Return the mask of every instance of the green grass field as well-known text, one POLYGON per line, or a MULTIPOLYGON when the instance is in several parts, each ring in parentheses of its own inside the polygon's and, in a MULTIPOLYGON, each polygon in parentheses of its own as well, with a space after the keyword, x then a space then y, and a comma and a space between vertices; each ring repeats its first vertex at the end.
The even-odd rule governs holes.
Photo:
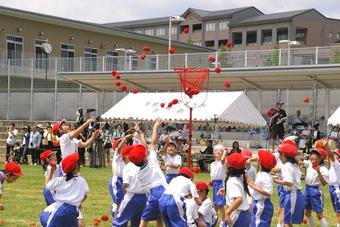
MULTIPOLYGON (((35 226, 40 226, 39 217, 40 212, 46 207, 42 194, 43 180, 43 172, 41 166, 29 166, 26 165, 22 166, 24 176, 18 179, 15 183, 11 184, 5 183, 3 196, 1 199, 0 203, 4 204, 5 210, 0 212, 0 217, 4 220, 5 224, 2 226, 31 226, 31 224, 35 222, 35 226)), ((99 218, 103 215, 109 215, 109 210, 112 201, 108 191, 108 182, 111 176, 111 169, 93 169, 85 167, 81 169, 81 174, 89 184, 90 190, 88 197, 84 204, 84 214, 86 226, 92 226, 92 223, 95 218, 99 218)), ((325 208, 324 213, 329 223, 329 226, 336 226, 335 221, 335 214, 331 205, 329 196, 326 186, 325 189, 325 208)), ((201 173, 196 175, 195 176, 195 180, 200 180, 209 181, 209 173, 201 173)), ((277 206, 277 200, 276 189, 272 199, 274 206, 277 206)), ((272 222, 272 226, 276 226, 277 218, 276 210, 272 222)), ((111 216, 109 222, 101 222, 100 226, 111 226, 111 216)), ((154 227, 154 222, 149 225, 154 227)), ((4 166, 1 164, 0 169, 4 166)), ((319 223, 315 219, 315 223, 319 223)))

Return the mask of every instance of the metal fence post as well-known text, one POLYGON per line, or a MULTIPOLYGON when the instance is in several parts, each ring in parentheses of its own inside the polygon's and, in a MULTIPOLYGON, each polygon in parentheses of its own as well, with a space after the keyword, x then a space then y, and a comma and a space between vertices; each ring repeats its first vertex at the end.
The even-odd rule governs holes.
POLYGON ((245 54, 245 60, 244 65, 246 69, 247 67, 247 59, 248 53, 246 49, 245 54))
POLYGON ((159 56, 157 53, 156 58, 156 70, 159 70, 159 56))
MULTIPOLYGON (((54 120, 57 120, 58 116, 57 115, 57 99, 58 101, 57 94, 58 96, 57 87, 58 89, 57 82, 57 73, 58 73, 56 69, 55 72, 55 85, 54 90, 55 88, 54 97, 54 120)), ((55 61, 55 67, 57 70, 57 58, 55 61)))
POLYGON ((132 57, 130 54, 129 59, 129 71, 131 71, 132 67, 132 57))
POLYGON ((102 56, 102 71, 105 71, 105 56, 102 56))
POLYGON ((279 66, 283 65, 282 64, 282 51, 280 47, 279 52, 279 66))
POLYGON ((34 79, 33 75, 34 61, 35 60, 31 59, 31 68, 30 75, 31 79, 30 90, 30 116, 29 118, 31 122, 33 119, 33 111, 34 109, 33 104, 34 106, 33 101, 34 95, 33 91, 34 87, 34 79))
POLYGON ((185 53, 185 66, 187 69, 188 65, 188 55, 189 54, 185 53))
POLYGON ((82 107, 83 103, 82 105, 82 86, 83 85, 79 84, 79 93, 78 104, 78 108, 82 107))
POLYGON ((216 51, 215 54, 215 68, 218 67, 218 51, 216 51))
POLYGON ((319 50, 318 46, 316 46, 315 49, 315 63, 317 66, 318 62, 318 58, 319 52, 318 54, 319 50))
POLYGON ((82 72, 82 57, 80 57, 79 60, 79 72, 82 72))
POLYGON ((7 108, 6 119, 9 120, 10 108, 10 73, 11 67, 10 63, 11 59, 8 59, 7 72, 8 76, 7 74, 8 78, 6 79, 8 79, 7 88, 7 108))

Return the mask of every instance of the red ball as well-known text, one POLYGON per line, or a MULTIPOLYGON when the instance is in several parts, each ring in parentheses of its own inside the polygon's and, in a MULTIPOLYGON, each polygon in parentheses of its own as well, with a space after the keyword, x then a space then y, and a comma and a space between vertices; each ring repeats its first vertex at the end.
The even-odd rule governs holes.
POLYGON ((131 89, 131 91, 133 94, 137 94, 138 92, 138 90, 136 89, 131 89))
POLYGON ((118 81, 115 81, 115 86, 120 86, 121 85, 121 81, 120 80, 116 80, 118 81))
POLYGON ((115 78, 119 80, 121 77, 119 73, 116 73, 115 78))
POLYGON ((111 74, 112 72, 112 76, 116 76, 117 72, 114 70, 112 70, 111 74))
POLYGON ((167 104, 169 105, 166 107, 171 108, 173 104, 171 102, 167 104))
POLYGON ((231 84, 229 81, 225 81, 224 84, 225 87, 228 88, 232 85, 231 84))
POLYGON ((303 101, 306 103, 309 103, 310 100, 309 97, 304 97, 303 101))
POLYGON ((164 108, 165 106, 164 102, 163 104, 162 102, 160 105, 161 108, 164 108))
POLYGON ((170 54, 174 54, 175 52, 175 48, 171 47, 170 49, 169 47, 169 52, 170 54))
POLYGON ((102 215, 104 216, 101 216, 101 220, 104 221, 108 221, 109 219, 110 218, 106 215, 102 215))
POLYGON ((147 52, 151 50, 150 46, 144 45, 143 50, 147 52))
POLYGON ((188 27, 184 27, 183 32, 185 33, 189 33, 189 28, 188 27))
POLYGON ((270 109, 268 109, 266 113, 267 116, 271 117, 273 114, 272 110, 270 109))
POLYGON ((197 88, 193 89, 192 90, 192 95, 196 95, 200 93, 199 89, 195 89, 197 88))
POLYGON ((127 90, 127 86, 125 85, 121 85, 121 89, 122 91, 126 91, 127 90))
POLYGON ((146 55, 143 53, 142 52, 139 56, 140 59, 143 60, 145 59, 146 55))
POLYGON ((220 73, 222 71, 221 67, 216 67, 215 70, 216 73, 220 73))
POLYGON ((200 173, 200 167, 197 166, 193 168, 193 171, 195 174, 200 173))
POLYGON ((208 60, 211 62, 215 62, 216 61, 216 57, 212 55, 210 55, 209 57, 208 55, 208 60))
POLYGON ((230 47, 234 46, 233 45, 231 41, 227 41, 225 45, 230 48, 230 47))
POLYGON ((178 103, 178 99, 173 99, 172 102, 173 105, 176 105, 178 103))

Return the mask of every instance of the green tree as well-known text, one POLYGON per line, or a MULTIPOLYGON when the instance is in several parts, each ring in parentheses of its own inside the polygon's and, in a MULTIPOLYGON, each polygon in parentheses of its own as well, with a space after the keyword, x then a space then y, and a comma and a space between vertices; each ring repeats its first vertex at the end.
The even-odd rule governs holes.
POLYGON ((224 44, 221 44, 219 48, 219 54, 218 58, 219 66, 223 68, 232 67, 232 64, 229 64, 228 61, 228 57, 227 53, 228 49, 224 44))
POLYGON ((188 45, 189 44, 193 44, 193 41, 191 36, 190 34, 187 40, 188 45))
POLYGON ((279 66, 280 51, 279 48, 278 44, 276 44, 273 51, 270 55, 266 62, 265 61, 265 66, 279 66))
POLYGON ((333 64, 340 63, 340 51, 338 48, 333 55, 331 59, 331 63, 333 64))

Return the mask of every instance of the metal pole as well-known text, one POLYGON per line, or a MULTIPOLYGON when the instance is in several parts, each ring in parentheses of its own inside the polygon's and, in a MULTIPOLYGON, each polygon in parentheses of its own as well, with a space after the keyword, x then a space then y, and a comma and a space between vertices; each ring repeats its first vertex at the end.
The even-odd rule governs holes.
POLYGON ((316 109, 317 97, 317 93, 315 80, 313 80, 313 114, 312 127, 315 123, 316 119, 316 109))
POLYGON ((315 63, 317 66, 318 62, 318 58, 319 52, 318 54, 319 50, 318 46, 316 46, 315 55, 315 63))
POLYGON ((105 56, 102 56, 102 71, 105 71, 105 56))
POLYGON ((245 60, 244 65, 245 63, 245 68, 247 68, 247 57, 248 53, 247 55, 247 50, 245 50, 245 60))
POLYGON ((156 58, 156 70, 159 70, 159 56, 157 53, 156 58))
POLYGON ((8 59, 8 64, 7 68, 8 72, 7 71, 8 76, 7 91, 7 110, 6 119, 9 120, 10 108, 10 66, 11 68, 10 63, 11 59, 8 59))
POLYGON ((171 47, 171 28, 172 24, 171 17, 169 17, 169 29, 168 34, 169 32, 168 37, 168 52, 167 50, 168 54, 168 70, 172 69, 171 68, 171 57, 169 51, 171 47))
POLYGON ((45 80, 47 80, 48 68, 47 69, 48 60, 47 59, 48 55, 45 51, 45 80))
POLYGON ((189 107, 189 132, 188 149, 188 168, 191 169, 191 163, 192 141, 192 114, 193 108, 191 107, 189 107))
POLYGON ((57 87, 58 89, 57 80, 57 67, 58 65, 57 58, 55 58, 55 79, 54 77, 55 81, 55 85, 54 90, 55 88, 54 97, 54 120, 57 120, 58 116, 57 115, 57 100, 58 102, 57 94, 58 96, 57 87))
POLYGON ((290 44, 288 41, 288 51, 287 62, 288 60, 287 65, 290 66, 290 56, 291 52, 290 48, 290 44))
POLYGON ((82 107, 83 103, 82 105, 82 86, 83 85, 79 84, 79 93, 78 104, 78 108, 82 107))
POLYGON ((282 62, 282 51, 280 47, 279 52, 279 66, 281 66, 282 62))
POLYGON ((33 109, 34 111, 33 104, 33 94, 34 96, 33 92, 34 80, 33 73, 34 61, 35 60, 31 59, 31 76, 30 74, 31 80, 30 95, 30 119, 32 122, 33 118, 33 109))
POLYGON ((188 65, 188 55, 189 54, 185 53, 185 66, 187 69, 188 65))

